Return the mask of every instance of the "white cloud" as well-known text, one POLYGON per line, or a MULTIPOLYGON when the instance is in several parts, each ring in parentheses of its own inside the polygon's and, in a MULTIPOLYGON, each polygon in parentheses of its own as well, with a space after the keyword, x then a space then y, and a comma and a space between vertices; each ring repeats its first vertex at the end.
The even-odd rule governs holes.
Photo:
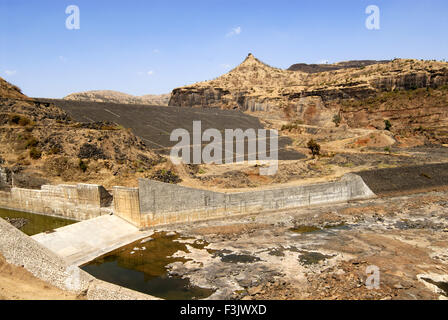
POLYGON ((329 60, 322 60, 317 63, 319 64, 329 64, 329 60))
POLYGON ((4 73, 8 76, 12 76, 16 74, 18 72, 15 70, 5 70, 5 71, 4 73))
POLYGON ((144 75, 150 76, 154 75, 155 72, 152 70, 150 70, 146 72, 140 71, 136 73, 140 76, 146 76, 144 75))
POLYGON ((232 28, 232 31, 226 34, 226 37, 230 37, 241 34, 242 30, 243 29, 239 26, 235 28, 232 28))

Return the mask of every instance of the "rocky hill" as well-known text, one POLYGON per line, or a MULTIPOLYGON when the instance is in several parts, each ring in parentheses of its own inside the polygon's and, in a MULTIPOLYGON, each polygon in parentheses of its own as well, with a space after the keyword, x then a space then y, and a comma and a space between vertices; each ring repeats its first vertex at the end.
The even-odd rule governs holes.
POLYGON ((53 182, 87 182, 103 184, 107 186, 127 184, 126 178, 134 180, 139 176, 143 177, 151 171, 162 160, 160 156, 149 150, 140 138, 136 137, 131 131, 111 122, 81 123, 74 121, 61 109, 52 103, 40 102, 23 95, 17 87, 0 78, 0 168, 3 173, 15 175, 15 185, 25 187, 39 187, 42 183, 53 182))
POLYGON ((4 80, 5 79, 0 78, 0 97, 5 98, 7 98, 26 99, 27 97, 23 94, 22 93, 20 88, 4 80))
POLYGON ((269 118, 275 118, 298 121, 304 124, 323 126, 334 126, 334 117, 341 117, 340 122, 355 126, 378 126, 378 118, 385 117, 400 119, 400 110, 405 107, 395 100, 393 108, 388 102, 389 97, 382 94, 403 91, 413 91, 420 88, 437 90, 437 104, 426 110, 421 103, 413 107, 418 109, 419 118, 407 119, 406 124, 413 120, 412 127, 426 126, 430 111, 432 122, 439 118, 446 117, 446 93, 443 89, 448 83, 448 63, 443 62, 397 59, 389 62, 381 61, 375 64, 371 61, 341 63, 339 70, 327 71, 318 73, 277 69, 267 65, 249 54, 244 62, 228 73, 214 80, 197 83, 193 85, 174 89, 169 104, 173 106, 190 107, 198 107, 202 106, 219 108, 234 109, 268 115, 269 118), (371 105, 369 110, 363 113, 365 121, 359 122, 347 119, 356 119, 353 101, 366 101, 372 98, 379 103, 371 105), (389 108, 389 112, 374 116, 375 123, 370 122, 371 115, 385 108, 389 108), (347 105, 352 106, 349 112, 347 105), (390 111, 395 108, 396 113, 390 111), (348 118, 344 118, 347 113, 348 118))
POLYGON ((151 95, 135 96, 120 92, 116 91, 106 90, 98 90, 94 91, 90 91, 70 94, 63 99, 70 100, 81 101, 104 102, 108 103, 129 104, 152 105, 167 106, 170 99, 170 94, 155 95, 151 95))

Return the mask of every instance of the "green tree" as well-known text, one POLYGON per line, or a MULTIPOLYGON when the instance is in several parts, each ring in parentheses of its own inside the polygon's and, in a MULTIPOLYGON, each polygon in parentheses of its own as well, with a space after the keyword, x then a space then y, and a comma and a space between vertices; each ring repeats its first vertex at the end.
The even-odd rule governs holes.
POLYGON ((313 157, 320 154, 320 148, 321 148, 319 144, 312 139, 308 141, 307 146, 309 150, 310 148, 311 154, 312 152, 313 157))
POLYGON ((331 120, 335 123, 336 127, 339 127, 341 120, 341 116, 338 114, 337 114, 333 116, 333 120, 331 120))

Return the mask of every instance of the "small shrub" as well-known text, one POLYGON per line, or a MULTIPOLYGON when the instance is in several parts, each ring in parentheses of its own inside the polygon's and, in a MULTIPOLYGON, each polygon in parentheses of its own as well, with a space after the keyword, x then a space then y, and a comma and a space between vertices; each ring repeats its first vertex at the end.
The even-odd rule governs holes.
POLYGON ((47 159, 44 165, 44 168, 46 172, 50 175, 62 176, 62 175, 66 174, 70 174, 70 169, 74 168, 67 157, 58 156, 56 157, 51 157, 47 159))
POLYGON ((332 122, 333 121, 335 123, 336 127, 339 127, 341 120, 342 120, 340 115, 338 114, 334 115, 332 122))
POLYGON ((51 148, 48 153, 50 155, 55 155, 60 154, 62 150, 61 149, 59 146, 55 146, 51 147, 51 148))
POLYGON ((31 122, 28 118, 24 117, 20 117, 20 119, 18 123, 19 125, 24 126, 28 126, 31 122))
POLYGON ((182 181, 179 176, 172 171, 171 170, 167 170, 161 169, 163 170, 159 170, 153 174, 150 178, 150 179, 163 182, 165 183, 176 184, 182 181))
POLYGON ((79 164, 78 164, 80 169, 84 172, 86 172, 88 168, 87 164, 81 159, 79 159, 79 164))
POLYGON ((30 150, 30 158, 35 160, 40 159, 42 155, 42 151, 39 148, 33 147, 30 150))
POLYGON ((287 124, 289 125, 282 125, 281 130, 281 131, 285 131, 286 130, 291 131, 293 129, 297 129, 297 125, 291 124, 287 124))
POLYGON ((10 115, 10 118, 9 123, 12 124, 24 126, 29 126, 27 125, 31 124, 31 120, 23 116, 19 115, 10 115))
POLYGON ((282 131, 288 130, 290 132, 294 129, 298 129, 298 126, 303 124, 303 121, 299 120, 297 120, 293 122, 285 125, 282 125, 281 130, 282 131))
POLYGON ((79 152, 78 154, 78 158, 85 159, 95 159, 93 160, 105 159, 107 158, 101 149, 96 146, 97 145, 86 143, 84 143, 81 147, 79 152))
POLYGON ((25 147, 26 149, 30 148, 37 147, 38 143, 39 143, 37 139, 33 137, 31 137, 27 139, 25 143, 25 147))
POLYGON ((20 118, 20 116, 18 115, 12 115, 10 118, 10 124, 19 124, 20 118))
POLYGON ((384 121, 385 125, 385 130, 390 131, 390 130, 392 126, 391 122, 388 120, 386 120, 384 121))
POLYGON ((320 154, 320 148, 321 148, 319 144, 317 143, 312 139, 307 143, 308 150, 309 148, 311 152, 313 156, 313 157, 320 154))

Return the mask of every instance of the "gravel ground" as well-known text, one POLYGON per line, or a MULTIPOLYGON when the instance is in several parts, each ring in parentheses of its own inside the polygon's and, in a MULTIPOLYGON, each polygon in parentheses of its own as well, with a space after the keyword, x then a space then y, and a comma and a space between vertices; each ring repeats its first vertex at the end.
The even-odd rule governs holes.
POLYGON ((374 193, 380 196, 401 192, 407 192, 415 190, 430 190, 448 186, 448 163, 442 164, 431 164, 415 166, 382 169, 357 172, 374 193))

